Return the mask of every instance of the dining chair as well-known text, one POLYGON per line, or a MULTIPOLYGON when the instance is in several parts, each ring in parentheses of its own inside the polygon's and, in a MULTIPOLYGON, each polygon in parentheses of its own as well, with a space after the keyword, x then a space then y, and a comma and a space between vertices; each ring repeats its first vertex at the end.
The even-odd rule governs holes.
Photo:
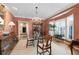
POLYGON ((47 54, 51 55, 52 54, 51 51, 52 53, 51 48, 52 36, 48 35, 43 36, 41 39, 40 37, 37 43, 37 54, 43 55, 47 53, 47 54))

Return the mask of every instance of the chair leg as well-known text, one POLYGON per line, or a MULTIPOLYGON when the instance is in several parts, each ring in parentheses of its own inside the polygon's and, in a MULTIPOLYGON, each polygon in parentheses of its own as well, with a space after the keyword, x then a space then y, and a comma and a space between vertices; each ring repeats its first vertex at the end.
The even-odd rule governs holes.
POLYGON ((52 52, 50 47, 50 51, 49 55, 51 55, 51 51, 52 52))
POLYGON ((28 43, 28 39, 27 37, 26 47, 27 49, 28 43))
POLYGON ((52 48, 50 43, 50 51, 49 55, 52 55, 52 48))
POLYGON ((37 56, 38 54, 38 44, 37 46, 37 56))
POLYGON ((73 54, 73 46, 70 47, 71 53, 72 56, 73 54))
POLYGON ((28 40, 27 39, 26 47, 27 49, 28 44, 28 40))
POLYGON ((35 48, 35 41, 33 39, 33 45, 35 48))
POLYGON ((42 49, 43 51, 43 56, 44 54, 44 49, 42 49))

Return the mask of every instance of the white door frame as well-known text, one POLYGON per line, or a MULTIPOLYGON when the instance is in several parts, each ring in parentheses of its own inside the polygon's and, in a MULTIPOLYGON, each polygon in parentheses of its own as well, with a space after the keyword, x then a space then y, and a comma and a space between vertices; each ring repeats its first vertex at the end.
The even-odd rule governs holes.
MULTIPOLYGON (((18 36, 20 40, 21 29, 20 24, 22 22, 26 22, 24 21, 18 21, 18 36)), ((29 29, 27 21, 26 20, 27 25, 26 23, 26 30, 27 36, 29 39, 29 29)))

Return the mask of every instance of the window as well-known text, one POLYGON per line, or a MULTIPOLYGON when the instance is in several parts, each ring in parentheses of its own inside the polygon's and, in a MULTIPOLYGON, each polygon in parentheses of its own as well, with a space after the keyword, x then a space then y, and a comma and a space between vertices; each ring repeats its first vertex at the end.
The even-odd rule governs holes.
POLYGON ((65 19, 61 19, 59 20, 58 20, 55 22, 56 26, 55 31, 55 35, 58 35, 62 37, 62 38, 65 37, 66 26, 65 22, 66 24, 65 19))
POLYGON ((73 14, 69 16, 62 19, 59 19, 55 21, 49 22, 49 26, 50 24, 49 29, 49 34, 53 36, 54 32, 52 26, 51 25, 55 24, 56 25, 55 30, 55 35, 60 36, 62 38, 66 39, 70 41, 74 39, 74 18, 73 14))
POLYGON ((48 26, 49 30, 49 35, 53 36, 54 35, 54 31, 52 25, 53 27, 54 21, 50 21, 48 26))
POLYGON ((73 21, 74 23, 74 19, 73 15, 71 15, 67 17, 67 39, 73 39, 74 37, 74 25, 73 21))

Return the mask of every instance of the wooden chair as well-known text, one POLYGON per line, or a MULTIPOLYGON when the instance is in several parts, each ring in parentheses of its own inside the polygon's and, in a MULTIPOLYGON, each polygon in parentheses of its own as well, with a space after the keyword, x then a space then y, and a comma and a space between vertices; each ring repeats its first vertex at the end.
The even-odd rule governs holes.
POLYGON ((29 46, 35 46, 35 42, 33 41, 36 40, 32 37, 33 38, 27 38, 27 41, 26 48, 29 46))
POLYGON ((51 55, 51 45, 52 37, 48 35, 43 36, 45 37, 39 38, 39 39, 37 43, 37 54, 41 54, 39 55, 43 54, 44 56, 45 53, 49 53, 47 54, 51 55))
POLYGON ((74 54, 74 50, 73 47, 76 46, 76 47, 79 46, 79 41, 75 40, 72 40, 71 44, 70 45, 71 56, 72 55, 74 54))

